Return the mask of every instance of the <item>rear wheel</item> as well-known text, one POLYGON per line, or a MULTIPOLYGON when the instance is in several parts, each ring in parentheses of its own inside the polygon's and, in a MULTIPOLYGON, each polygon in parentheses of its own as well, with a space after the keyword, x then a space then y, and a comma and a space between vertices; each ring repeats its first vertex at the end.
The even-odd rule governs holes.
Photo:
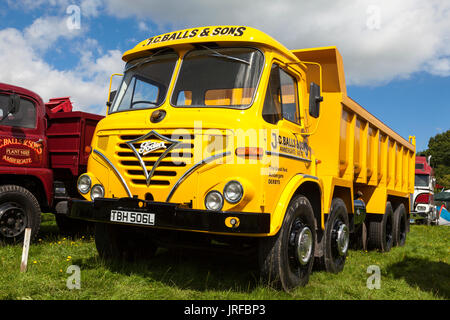
POLYGON ((282 226, 276 236, 260 239, 259 248, 259 257, 261 274, 263 281, 274 287, 288 291, 298 286, 305 286, 308 282, 314 260, 314 254, 316 238, 316 233, 312 206, 306 197, 299 195, 292 199, 286 212, 282 226))
POLYGON ((327 220, 323 242, 323 255, 321 258, 321 264, 327 272, 338 273, 342 271, 344 267, 346 258, 348 252, 350 235, 349 230, 349 225, 347 209, 343 200, 339 198, 335 198, 332 202, 330 210, 330 214, 327 220))
POLYGON ((31 241, 35 238, 38 233, 40 228, 41 216, 40 207, 38 201, 32 193, 23 187, 15 185, 4 185, 0 187, 0 239, 8 243, 17 243, 23 241, 25 230, 27 228, 31 228, 31 241))
POLYGON ((393 242, 393 212, 391 203, 387 201, 385 212, 383 215, 373 215, 370 220, 369 229, 369 244, 370 248, 377 249, 383 252, 388 252, 392 248, 393 242))
POLYGON ((397 208, 394 213, 393 222, 393 245, 400 246, 404 246, 406 241, 407 227, 408 220, 407 219, 406 210, 403 204, 400 204, 397 208))

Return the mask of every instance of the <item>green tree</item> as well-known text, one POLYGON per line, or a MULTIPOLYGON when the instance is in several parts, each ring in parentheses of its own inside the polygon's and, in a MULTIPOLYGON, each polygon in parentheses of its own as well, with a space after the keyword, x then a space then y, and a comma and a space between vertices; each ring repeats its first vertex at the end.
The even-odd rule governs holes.
POLYGON ((437 183, 450 189, 450 129, 445 132, 430 138, 428 144, 428 149, 424 151, 418 153, 418 155, 428 156, 431 155, 431 164, 435 171, 436 179, 437 183))

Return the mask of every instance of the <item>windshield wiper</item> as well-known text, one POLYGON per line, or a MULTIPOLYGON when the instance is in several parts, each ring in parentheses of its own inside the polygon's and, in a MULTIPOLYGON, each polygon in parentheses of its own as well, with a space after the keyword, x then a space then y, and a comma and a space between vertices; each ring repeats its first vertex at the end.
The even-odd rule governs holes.
POLYGON ((206 46, 202 45, 200 46, 202 47, 211 52, 213 52, 207 56, 210 56, 227 59, 230 60, 235 61, 249 65, 250 65, 250 62, 246 61, 246 60, 235 57, 222 54, 217 51, 210 48, 206 46))
POLYGON ((167 51, 171 50, 169 48, 165 48, 165 49, 160 50, 156 52, 147 58, 135 64, 130 66, 123 71, 126 72, 131 69, 138 67, 144 64, 152 61, 156 55, 160 54, 166 51, 167 51))

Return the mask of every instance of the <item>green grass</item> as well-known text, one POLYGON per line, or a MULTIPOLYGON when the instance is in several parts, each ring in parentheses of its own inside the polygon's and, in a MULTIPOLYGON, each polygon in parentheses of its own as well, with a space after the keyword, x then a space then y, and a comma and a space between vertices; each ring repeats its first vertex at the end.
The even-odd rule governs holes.
POLYGON ((160 249, 154 259, 146 262, 132 263, 110 263, 99 259, 92 236, 87 236, 71 239, 59 235, 52 215, 45 214, 43 218, 42 228, 37 240, 30 246, 28 269, 26 273, 19 272, 22 249, 21 245, 0 245, 0 299, 39 299, 43 300, 60 299, 116 299, 195 300, 210 299, 214 300, 319 299, 353 300, 358 299, 437 299, 446 300, 450 299, 450 277, 449 250, 450 228, 441 226, 412 226, 405 246, 393 248, 388 254, 372 251, 350 250, 343 273, 335 274, 316 271, 312 274, 308 285, 288 293, 274 290, 260 283, 255 263, 248 259, 227 255, 196 253, 185 254, 160 249), (73 264, 81 268, 81 290, 69 290, 65 284, 69 276, 66 272, 68 267, 73 264), (370 274, 366 271, 369 265, 377 265, 381 271, 381 289, 367 289, 366 281, 370 274))

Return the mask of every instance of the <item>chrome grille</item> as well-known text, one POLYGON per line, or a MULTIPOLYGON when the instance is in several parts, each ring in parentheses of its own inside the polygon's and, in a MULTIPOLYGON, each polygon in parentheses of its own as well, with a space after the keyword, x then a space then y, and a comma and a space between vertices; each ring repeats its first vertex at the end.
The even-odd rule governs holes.
MULTIPOLYGON (((172 149, 160 162, 154 172, 149 184, 153 186, 169 186, 174 184, 186 169, 186 167, 192 165, 193 159, 193 148, 194 134, 189 134, 174 140, 182 141, 172 149)), ((115 155, 117 163, 122 167, 127 178, 136 186, 147 186, 145 174, 140 164, 139 160, 126 142, 137 139, 143 136, 141 133, 134 135, 119 135, 118 138, 115 155)), ((164 149, 157 149, 145 155, 140 154, 147 171, 150 172, 155 164, 164 152, 164 149)), ((133 143, 134 149, 139 150, 142 142, 161 142, 162 140, 155 136, 133 143)), ((171 138, 171 133, 163 130, 157 132, 166 138, 171 138)))

